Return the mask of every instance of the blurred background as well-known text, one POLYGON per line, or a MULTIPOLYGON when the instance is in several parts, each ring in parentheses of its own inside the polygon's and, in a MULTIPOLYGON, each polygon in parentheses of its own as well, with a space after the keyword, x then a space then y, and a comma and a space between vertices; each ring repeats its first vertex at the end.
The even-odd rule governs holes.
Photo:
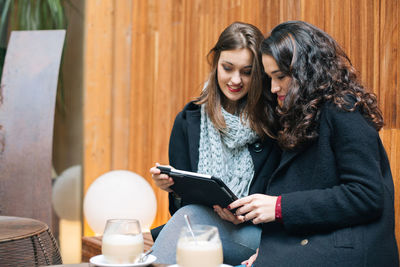
POLYGON ((380 134, 390 159, 396 190, 396 236, 400 240, 400 147, 400 111, 400 5, 398 0, 154 0, 50 0, 46 1, 22 0, 14 1, 0 0, 1 25, 0 60, 3 60, 10 31, 20 29, 33 29, 41 23, 29 23, 23 18, 36 22, 39 13, 44 16, 44 21, 55 20, 51 25, 41 24, 43 28, 66 28, 67 32, 60 74, 54 128, 53 151, 54 185, 63 175, 66 182, 58 184, 53 190, 53 199, 61 210, 54 213, 52 228, 59 241, 64 263, 81 262, 81 237, 95 234, 83 215, 82 203, 86 193, 93 182, 100 176, 112 170, 129 170, 143 177, 152 186, 157 202, 156 215, 151 227, 165 223, 169 218, 167 194, 154 186, 148 171, 157 162, 167 165, 169 135, 176 115, 187 102, 198 96, 209 71, 206 56, 223 29, 235 20, 253 24, 266 34, 276 25, 286 20, 304 20, 317 26, 327 32, 340 43, 359 72, 363 84, 372 92, 377 94, 386 124, 380 134), (34 12, 34 5, 48 3, 52 12, 34 12), (7 4, 13 4, 13 9, 6 13, 7 4))

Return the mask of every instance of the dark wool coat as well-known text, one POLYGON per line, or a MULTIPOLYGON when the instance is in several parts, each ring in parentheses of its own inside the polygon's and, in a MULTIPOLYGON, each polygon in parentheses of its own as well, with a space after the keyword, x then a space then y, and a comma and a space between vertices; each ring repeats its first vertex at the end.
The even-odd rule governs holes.
POLYGON ((264 224, 260 247, 255 267, 276 266, 336 266, 347 267, 369 266, 373 267, 400 266, 394 231, 394 187, 388 159, 378 133, 359 112, 349 112, 341 111, 332 104, 325 104, 321 111, 318 139, 297 152, 283 152, 281 163, 268 182, 265 193, 269 195, 282 195, 282 210, 283 224, 275 222, 264 224))
MULTIPOLYGON (((177 169, 188 171, 197 172, 199 158, 200 124, 200 106, 199 106, 190 101, 177 116, 171 134, 169 148, 169 157, 170 165, 177 169)), ((249 194, 259 193, 263 193, 269 178, 278 165, 280 158, 280 151, 277 147, 274 141, 267 138, 264 142, 257 141, 249 146, 249 150, 254 164, 255 172, 253 179, 250 186, 249 194)), ((181 203, 178 203, 171 193, 169 195, 169 207, 171 215, 182 205, 188 204, 183 198, 181 203)))

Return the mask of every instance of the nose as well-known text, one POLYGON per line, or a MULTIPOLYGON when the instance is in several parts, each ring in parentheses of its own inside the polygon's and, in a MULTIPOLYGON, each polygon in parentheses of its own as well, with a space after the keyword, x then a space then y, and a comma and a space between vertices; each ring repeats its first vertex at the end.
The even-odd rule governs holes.
POLYGON ((275 94, 281 89, 278 83, 273 80, 271 80, 271 92, 275 94))
POLYGON ((236 85, 237 84, 241 84, 242 80, 241 81, 241 76, 239 72, 235 72, 232 74, 231 81, 232 83, 236 85))

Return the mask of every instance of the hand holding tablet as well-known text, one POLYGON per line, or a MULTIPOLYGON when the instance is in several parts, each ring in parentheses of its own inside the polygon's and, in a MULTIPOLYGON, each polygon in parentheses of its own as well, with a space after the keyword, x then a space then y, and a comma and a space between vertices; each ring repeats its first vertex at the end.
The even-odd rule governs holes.
POLYGON ((238 199, 235 195, 226 185, 222 180, 214 176, 179 170, 173 168, 169 166, 160 166, 162 165, 156 167, 160 169, 161 173, 166 174, 174 179, 174 184, 170 187, 174 192, 185 200, 185 202, 195 204, 200 204, 208 206, 212 208, 214 205, 218 205, 225 209, 229 204, 238 199))

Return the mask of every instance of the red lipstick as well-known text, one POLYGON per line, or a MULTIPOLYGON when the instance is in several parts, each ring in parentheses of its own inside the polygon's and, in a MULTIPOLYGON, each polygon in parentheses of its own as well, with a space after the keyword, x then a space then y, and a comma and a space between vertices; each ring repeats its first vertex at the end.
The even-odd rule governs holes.
POLYGON ((236 93, 242 90, 243 87, 241 86, 237 88, 233 88, 228 85, 227 88, 228 86, 229 91, 236 93))

